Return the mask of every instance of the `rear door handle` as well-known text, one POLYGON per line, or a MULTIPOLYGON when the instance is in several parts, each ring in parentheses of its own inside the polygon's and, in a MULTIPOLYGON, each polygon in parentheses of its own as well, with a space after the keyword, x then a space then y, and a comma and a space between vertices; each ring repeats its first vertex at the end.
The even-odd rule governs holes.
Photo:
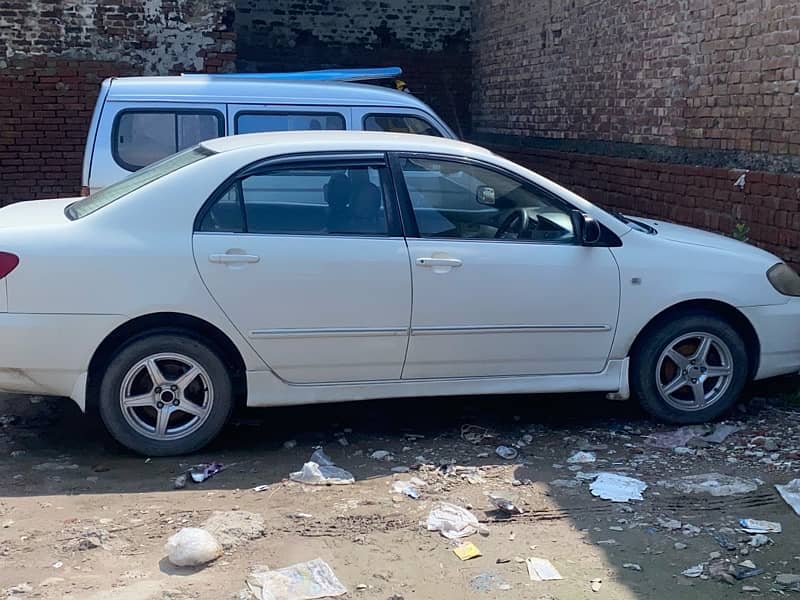
POLYGON ((461 267, 463 263, 460 259, 450 258, 443 258, 424 257, 416 259, 416 265, 423 267, 461 267))
POLYGON ((209 261, 213 263, 224 264, 257 263, 260 261, 260 256, 247 254, 226 254, 211 254, 209 257, 209 261))

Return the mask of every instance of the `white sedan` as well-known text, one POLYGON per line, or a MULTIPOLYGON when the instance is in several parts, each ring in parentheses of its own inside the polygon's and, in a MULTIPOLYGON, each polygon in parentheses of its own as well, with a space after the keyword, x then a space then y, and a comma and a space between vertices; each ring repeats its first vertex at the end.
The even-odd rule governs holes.
POLYGON ((220 432, 235 405, 270 406, 368 399, 463 394, 597 391, 624 400, 633 392, 652 415, 674 423, 713 420, 731 407, 747 381, 800 370, 800 276, 771 254, 727 238, 676 225, 610 214, 541 176, 479 147, 443 139, 400 134, 319 131, 246 135, 212 140, 166 159, 88 197, 20 203, 0 209, 0 390, 71 397, 85 411, 97 411, 113 436, 128 448, 152 456, 196 451, 220 432))

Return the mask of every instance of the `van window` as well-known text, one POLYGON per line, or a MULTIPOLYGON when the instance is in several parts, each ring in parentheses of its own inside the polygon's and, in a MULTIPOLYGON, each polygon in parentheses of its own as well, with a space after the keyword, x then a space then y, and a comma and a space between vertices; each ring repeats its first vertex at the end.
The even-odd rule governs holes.
POLYGON ((127 170, 134 171, 184 149, 195 145, 199 142, 224 135, 224 122, 220 112, 207 110, 188 111, 152 110, 124 110, 116 116, 113 132, 112 152, 117 163, 127 170))
POLYGON ((377 131, 418 134, 439 137, 443 137, 441 132, 430 123, 421 117, 405 114, 369 114, 364 117, 363 128, 367 131, 377 131))
POLYGON ((237 134, 264 132, 313 130, 345 130, 345 118, 339 113, 309 113, 241 112, 236 115, 235 124, 235 130, 237 134))

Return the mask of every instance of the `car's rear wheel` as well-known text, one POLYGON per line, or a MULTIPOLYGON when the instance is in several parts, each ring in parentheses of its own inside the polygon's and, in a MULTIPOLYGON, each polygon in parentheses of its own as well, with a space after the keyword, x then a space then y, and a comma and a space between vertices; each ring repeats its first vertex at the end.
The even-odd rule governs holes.
POLYGON ((742 337, 729 322, 710 312, 698 312, 679 314, 653 327, 631 357, 631 380, 633 391, 639 398, 643 407, 656 418, 673 423, 700 423, 717 418, 729 410, 739 397, 747 381, 749 364, 746 348, 742 337))
POLYGON ((117 352, 102 377, 99 404, 101 418, 113 437, 129 449, 148 456, 165 456, 189 453, 202 448, 218 434, 228 419, 232 406, 232 384, 224 363, 212 348, 188 336, 177 334, 155 333, 132 341, 117 352))

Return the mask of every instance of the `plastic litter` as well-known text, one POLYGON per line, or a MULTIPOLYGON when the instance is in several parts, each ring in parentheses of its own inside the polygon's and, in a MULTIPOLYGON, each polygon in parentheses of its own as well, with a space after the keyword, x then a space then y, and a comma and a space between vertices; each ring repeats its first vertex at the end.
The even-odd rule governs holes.
POLYGON ((598 579, 592 579, 590 582, 590 586, 592 591, 595 592, 600 592, 603 583, 602 579, 596 578, 598 579))
POLYGON ((482 554, 476 545, 471 542, 465 542, 454 548, 453 551, 460 560, 465 561, 473 558, 482 556, 482 554))
POLYGON ((578 451, 568 458, 567 462, 571 464, 588 464, 596 462, 596 455, 591 452, 578 451))
POLYGON ((708 473, 699 475, 692 475, 669 480, 661 480, 656 483, 660 486, 675 489, 682 493, 707 493, 716 497, 728 496, 738 494, 750 493, 757 490, 759 484, 752 480, 716 473, 708 473))
POLYGON ((502 458, 508 460, 512 460, 518 457, 518 452, 515 448, 501 445, 496 448, 495 453, 502 458))
POLYGON ((744 531, 751 534, 766 533, 782 533, 782 527, 781 523, 762 520, 750 519, 743 518, 738 521, 744 531))
POLYGON ((394 456, 391 452, 384 450, 379 450, 371 453, 371 458, 376 460, 389 462, 394 460, 394 456))
POLYGON ((418 488, 427 486, 427 482, 415 477, 410 480, 400 480, 393 482, 392 489, 392 493, 400 493, 417 500, 420 496, 420 492, 418 488))
POLYGON ((192 479, 196 483, 200 483, 210 478, 224 469, 224 466, 220 463, 201 463, 190 468, 189 473, 192 479))
POLYGON ((777 485, 775 486, 777 490, 786 503, 790 506, 797 515, 800 516, 800 479, 795 479, 784 485, 777 485))
POLYGON ((251 489, 256 492, 263 492, 269 489, 270 486, 266 484, 262 484, 251 489))
POLYGON ((529 577, 531 581, 542 581, 561 580, 563 578, 549 560, 535 557, 528 557, 525 561, 529 577))
POLYGON ((488 496, 490 503, 497 509, 509 515, 516 514, 523 514, 524 510, 515 505, 515 503, 502 495, 497 493, 490 493, 488 496))
POLYGON ((173 565, 181 567, 192 567, 204 565, 217 559, 223 554, 223 548, 213 535, 203 529, 197 528, 183 528, 167 540, 165 548, 169 560, 173 565))
POLYGON ((484 525, 480 524, 475 516, 468 510, 453 504, 447 503, 440 503, 432 509, 427 518, 426 525, 427 530, 432 531, 438 531, 445 537, 449 539, 456 539, 469 536, 479 531, 483 534, 488 535, 488 530, 484 525))
POLYGON ((311 485, 338 485, 353 484, 355 481, 354 476, 349 472, 341 468, 334 466, 321 466, 314 462, 306 462, 301 471, 290 473, 290 479, 296 482, 311 485))
POLYGON ((690 578, 695 578, 699 577, 703 574, 705 567, 703 563, 696 565, 688 568, 680 573, 683 575, 690 578))
POLYGON ((173 483, 175 489, 182 489, 186 487, 187 481, 187 476, 184 472, 184 474, 178 475, 175 479, 173 483))
POLYGON ((484 593, 489 592, 495 589, 500 590, 506 590, 510 589, 509 584, 499 575, 493 572, 485 572, 473 577, 470 581, 470 588, 474 591, 484 593))
POLYGON ((752 547, 757 548, 768 544, 773 541, 767 536, 763 534, 757 534, 752 537, 748 543, 752 547))
POLYGON ((492 436, 487 428, 486 428, 475 425, 464 424, 461 428, 461 436, 463 440, 476 445, 480 443, 485 439, 492 436))
POLYGON ((326 455, 323 449, 319 446, 312 454, 308 462, 314 462, 321 466, 334 466, 334 463, 330 457, 326 455))
POLYGON ((623 567, 624 568, 640 572, 641 570, 642 572, 642 567, 637 563, 625 563, 624 562, 623 567))
POLYGON ((794 574, 778 574, 775 579, 775 585, 780 588, 792 591, 800 591, 800 575, 794 574))
POLYGON ((310 561, 275 570, 255 570, 246 578, 246 584, 249 591, 257 600, 310 600, 340 596, 346 594, 347 590, 337 578, 330 566, 320 558, 310 561))
POLYGON ((614 502, 627 502, 631 500, 643 500, 642 494, 648 487, 646 483, 637 479, 613 473, 600 472, 597 477, 590 485, 590 490, 593 495, 614 502))

